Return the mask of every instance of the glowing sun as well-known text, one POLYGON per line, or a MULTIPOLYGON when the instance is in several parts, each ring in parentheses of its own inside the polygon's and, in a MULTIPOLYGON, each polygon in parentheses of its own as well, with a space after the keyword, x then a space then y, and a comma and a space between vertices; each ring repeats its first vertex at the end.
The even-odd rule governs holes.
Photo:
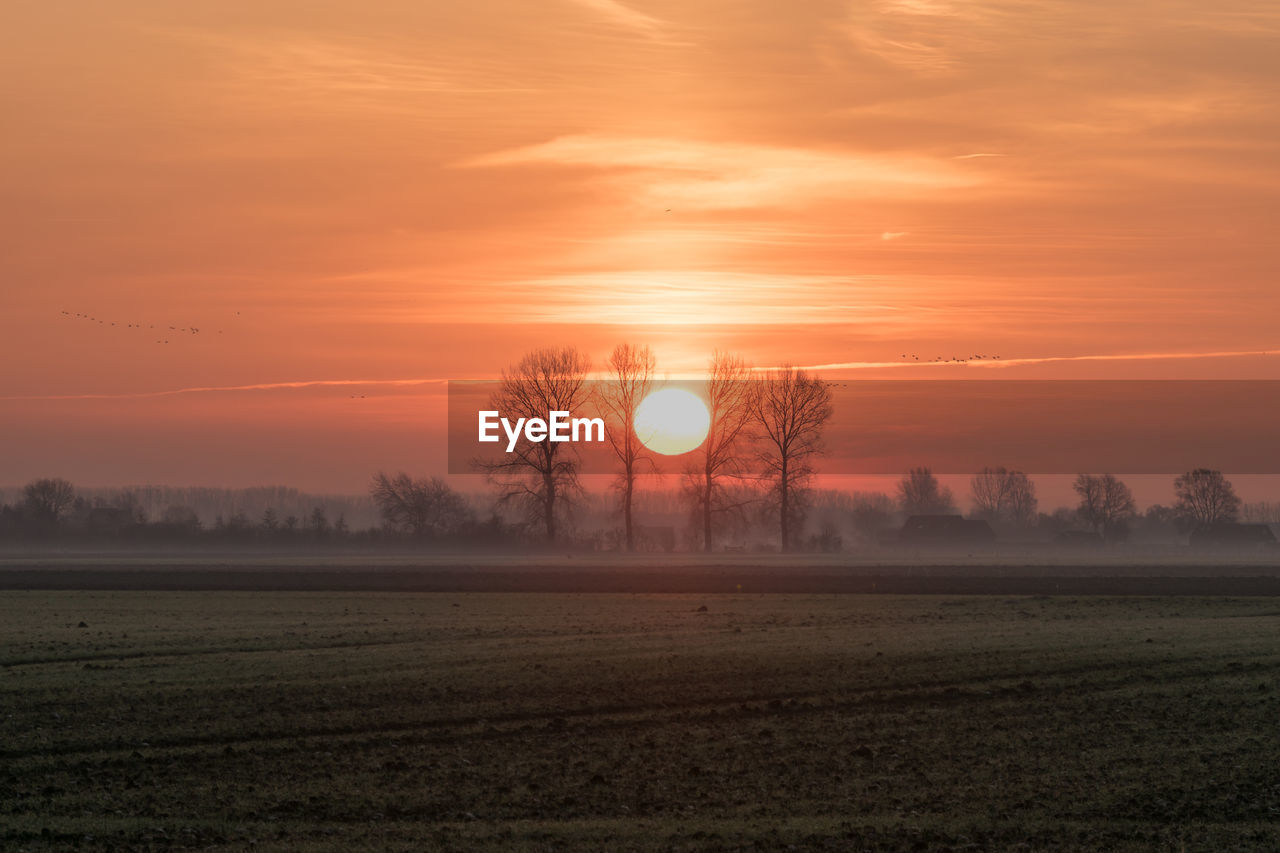
POLYGON ((635 418, 635 432, 640 441, 649 449, 664 455, 678 455, 695 449, 705 440, 710 424, 710 414, 703 400, 692 392, 678 388, 668 388, 649 393, 636 409, 635 418))

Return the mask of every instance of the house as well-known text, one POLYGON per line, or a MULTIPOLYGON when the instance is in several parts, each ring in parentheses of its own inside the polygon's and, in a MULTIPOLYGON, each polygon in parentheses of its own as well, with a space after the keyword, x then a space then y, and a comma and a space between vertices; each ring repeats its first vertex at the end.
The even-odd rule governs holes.
POLYGON ((997 537, 987 521, 966 519, 956 513, 955 515, 915 515, 908 518, 897 535, 897 542, 905 544, 928 545, 973 544, 990 543, 997 537))
POLYGON ((137 522, 135 515, 130 509, 104 506, 90 508, 85 515, 83 523, 86 531, 95 535, 117 535, 129 528, 134 526, 137 522))
POLYGON ((1267 524, 1220 523, 1198 527, 1191 533, 1190 544, 1194 547, 1269 547, 1277 545, 1277 539, 1267 524))

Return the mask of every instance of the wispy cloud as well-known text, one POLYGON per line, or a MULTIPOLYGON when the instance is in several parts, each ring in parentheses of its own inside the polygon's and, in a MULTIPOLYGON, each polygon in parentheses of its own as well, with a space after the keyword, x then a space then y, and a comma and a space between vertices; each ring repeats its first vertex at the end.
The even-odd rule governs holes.
POLYGON ((987 50, 997 38, 992 31, 992 19, 1001 16, 990 6, 979 2, 956 4, 934 0, 885 0, 875 5, 858 4, 847 30, 850 39, 858 49, 896 67, 921 76, 938 76, 956 71, 966 57, 987 50))
POLYGON ((1001 369, 1012 366, 1066 362, 1113 361, 1155 361, 1235 358, 1278 354, 1280 350, 1256 350, 1250 351, 1177 352, 1140 353, 1136 354, 1097 354, 1091 355, 1012 358, 994 361, 968 362, 972 365, 987 368, 1001 369))
POLYGON ((663 33, 666 22, 636 10, 616 0, 570 0, 575 4, 598 14, 607 20, 631 30, 652 37, 660 37, 663 33))
POLYGON ((467 168, 553 165, 614 170, 613 178, 641 203, 676 210, 704 209, 739 209, 803 203, 824 198, 839 198, 855 192, 868 196, 909 196, 977 185, 986 179, 942 160, 913 155, 901 155, 718 142, 668 137, 574 135, 559 137, 540 144, 483 155, 457 164, 467 168))
MULTIPOLYGON (((1118 354, 1092 354, 1069 356, 1015 357, 1010 358, 970 360, 959 363, 916 361, 852 361, 805 365, 801 369, 816 371, 875 369, 911 369, 971 367, 985 369, 1002 369, 1019 366, 1073 362, 1166 361, 1236 358, 1278 355, 1280 350, 1254 350, 1250 351, 1178 352, 1161 352, 1118 354)), ((763 370, 775 368, 757 368, 763 370)))
POLYGON ((279 105, 282 90, 293 100, 288 107, 358 105, 394 111, 421 110, 421 104, 406 99, 432 95, 490 95, 538 91, 526 73, 518 82, 514 71, 499 63, 410 53, 398 48, 395 39, 372 40, 353 37, 263 34, 247 36, 193 29, 172 28, 157 30, 158 34, 211 51, 226 62, 223 83, 237 89, 237 97, 248 103, 259 101, 279 105))
POLYGON ((155 391, 108 393, 0 396, 0 400, 5 401, 141 399, 197 394, 266 391, 294 390, 323 387, 396 387, 434 385, 445 385, 446 379, 346 379, 308 380, 217 386, 196 386, 155 391))

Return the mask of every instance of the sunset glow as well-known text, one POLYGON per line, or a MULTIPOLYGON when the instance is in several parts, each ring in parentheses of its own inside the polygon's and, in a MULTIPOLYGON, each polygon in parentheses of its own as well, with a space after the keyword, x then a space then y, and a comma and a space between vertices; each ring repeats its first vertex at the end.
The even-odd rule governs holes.
POLYGON ((1 850, 249 849, 264 850, 1280 850, 1276 617, 1280 603, 1280 5, 1274 0, 466 0, 8 0, 0 25, 0 630, 1 850))
POLYGON ((756 368, 807 364, 832 377, 1277 378, 1280 245, 1271 232, 1280 194, 1276 98, 1278 15, 1267 3, 1139 5, 1133 3, 1003 4, 911 0, 797 4, 596 0, 318 6, 230 3, 122 3, 15 4, 0 34, 9 72, 0 83, 6 114, 0 329, 0 442, 24 447, 0 483, 59 473, 81 482, 293 483, 315 489, 360 490, 373 469, 441 467, 445 379, 492 378, 529 348, 572 340, 598 364, 619 340, 650 344, 665 375, 700 371, 716 347, 743 353, 756 368))

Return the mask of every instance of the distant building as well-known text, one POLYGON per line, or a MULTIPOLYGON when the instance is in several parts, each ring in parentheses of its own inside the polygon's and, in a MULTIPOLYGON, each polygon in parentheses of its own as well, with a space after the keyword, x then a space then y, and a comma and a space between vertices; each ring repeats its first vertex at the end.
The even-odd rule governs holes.
POLYGON ((915 515, 908 518, 897 535, 898 543, 924 545, 977 544, 993 542, 997 536, 987 521, 966 519, 956 513, 952 515, 915 515))
POLYGON ((1191 533, 1190 542, 1191 546, 1232 547, 1268 547, 1277 545, 1277 539, 1268 524, 1252 523, 1221 523, 1212 525, 1205 525, 1197 528, 1191 533))

